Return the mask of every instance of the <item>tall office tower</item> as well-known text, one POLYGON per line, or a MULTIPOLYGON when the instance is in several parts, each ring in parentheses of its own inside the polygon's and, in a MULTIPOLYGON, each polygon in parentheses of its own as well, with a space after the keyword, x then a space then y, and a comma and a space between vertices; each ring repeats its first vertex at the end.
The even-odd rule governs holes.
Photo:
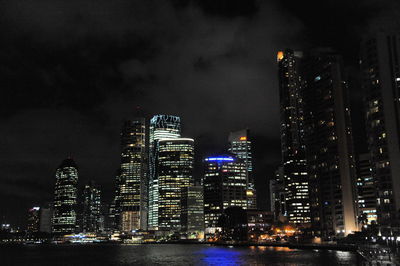
POLYGON ((291 50, 285 50, 284 52, 280 51, 277 56, 278 64, 280 98, 281 144, 282 160, 286 203, 288 222, 303 226, 310 226, 311 222, 309 191, 309 176, 307 172, 307 167, 304 138, 304 109, 303 94, 304 84, 299 73, 300 61, 302 56, 301 52, 295 52, 291 50))
POLYGON ((181 225, 182 231, 188 239, 200 239, 204 238, 204 201, 203 188, 201 185, 197 185, 183 188, 182 192, 181 211, 181 225))
POLYGON ((101 195, 100 191, 93 181, 90 181, 84 188, 82 198, 83 202, 82 219, 82 228, 83 232, 92 232, 94 233, 99 231, 100 214, 101 206, 101 195))
POLYGON ((271 179, 270 180, 269 184, 270 192, 270 196, 271 212, 272 212, 274 216, 274 220, 277 221, 285 222, 287 219, 286 203, 285 192, 284 182, 283 167, 279 166, 277 170, 275 172, 275 176, 271 179))
POLYGON ((363 225, 368 225, 372 223, 377 221, 376 209, 377 201, 376 202, 377 196, 376 189, 373 177, 369 153, 358 154, 357 163, 357 188, 358 200, 359 216, 363 225))
POLYGON ((218 225, 218 219, 226 208, 231 207, 242 207, 243 209, 247 209, 247 198, 246 194, 247 186, 247 164, 241 160, 237 158, 226 156, 217 156, 205 158, 205 171, 203 179, 204 195, 204 211, 205 229, 206 233, 214 233, 218 225))
POLYGON ((53 208, 53 204, 51 203, 48 204, 40 208, 40 222, 39 231, 42 232, 47 233, 51 233, 52 224, 53 208))
POLYGON ((155 171, 156 165, 157 151, 158 141, 161 139, 174 139, 180 137, 181 126, 181 122, 179 117, 170 115, 156 115, 150 120, 149 141, 149 189, 148 193, 149 197, 148 202, 148 225, 150 229, 158 229, 158 202, 159 194, 158 179, 155 171))
POLYGON ((375 184, 377 192, 377 210, 378 222, 382 227, 399 225, 400 221, 399 213, 400 203, 400 117, 400 34, 379 33, 372 37, 364 39, 361 45, 361 58, 360 62, 363 78, 363 87, 366 97, 366 130, 369 149, 371 156, 372 173, 375 180, 375 184))
POLYGON ((58 234, 66 234, 70 233, 75 232, 77 215, 77 192, 78 172, 77 167, 75 163, 72 159, 65 159, 57 169, 56 172, 56 179, 54 197, 53 227, 52 232, 58 234))
POLYGON ((121 165, 116 180, 117 187, 116 198, 116 209, 118 212, 119 228, 124 232, 130 232, 133 230, 147 230, 147 164, 146 141, 146 124, 144 118, 138 118, 124 122, 121 134, 121 165))
POLYGON ((27 231, 31 233, 34 233, 39 231, 40 227, 40 207, 32 207, 32 208, 28 210, 28 218, 27 231))
POLYGON ((158 230, 167 231, 177 232, 181 230, 181 213, 182 190, 187 188, 193 184, 194 149, 194 140, 189 138, 179 138, 175 139, 160 139, 157 143, 157 154, 155 171, 158 181, 158 230))
POLYGON ((237 132, 231 132, 229 136, 229 151, 237 157, 245 162, 247 166, 247 190, 246 192, 248 203, 247 209, 257 209, 257 204, 256 191, 254 183, 253 168, 252 157, 251 140, 249 134, 249 130, 247 129, 236 131, 237 132))
POLYGON ((109 231, 112 232, 116 230, 118 231, 118 220, 119 222, 117 215, 120 212, 117 212, 116 205, 116 200, 114 200, 118 197, 116 195, 108 207, 108 209, 105 213, 107 214, 107 224, 106 226, 109 231))
POLYGON ((343 78, 342 58, 329 50, 320 50, 310 54, 303 60, 302 67, 303 77, 307 83, 304 90, 304 110, 306 125, 307 162, 310 179, 310 189, 312 216, 313 227, 323 236, 329 236, 333 235, 344 236, 358 229, 357 216, 355 167, 352 138, 352 131, 347 86, 343 78))

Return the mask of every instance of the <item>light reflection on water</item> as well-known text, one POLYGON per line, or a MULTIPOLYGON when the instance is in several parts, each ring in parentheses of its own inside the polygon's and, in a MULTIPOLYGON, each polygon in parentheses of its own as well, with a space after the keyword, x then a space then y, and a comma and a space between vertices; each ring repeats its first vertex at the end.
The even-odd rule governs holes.
POLYGON ((198 252, 204 256, 202 260, 202 261, 208 265, 238 265, 241 263, 240 259, 241 255, 241 251, 224 247, 211 247, 203 249, 201 252, 198 252))
POLYGON ((357 255, 351 252, 319 250, 304 250, 292 249, 285 247, 267 247, 263 246, 241 247, 234 247, 199 245, 157 244, 141 245, 103 245, 73 245, 29 246, 4 246, 0 247, 0 251, 1 265, 72 265, 76 266, 91 265, 114 265, 118 266, 133 265, 166 265, 170 266, 181 265, 255 265, 290 266, 304 265, 311 266, 322 265, 326 266, 331 265, 357 265, 357 255))

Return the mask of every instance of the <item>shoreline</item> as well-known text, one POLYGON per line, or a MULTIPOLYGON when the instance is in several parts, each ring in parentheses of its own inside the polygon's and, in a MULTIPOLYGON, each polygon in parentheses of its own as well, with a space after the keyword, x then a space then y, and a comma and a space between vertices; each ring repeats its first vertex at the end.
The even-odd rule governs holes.
POLYGON ((321 250, 327 250, 346 251, 357 252, 359 247, 354 244, 312 244, 290 243, 228 243, 206 242, 169 241, 171 242, 162 242, 128 243, 110 242, 88 243, 0 243, 0 246, 43 246, 56 246, 73 245, 75 246, 88 245, 92 246, 97 245, 158 245, 206 245, 213 246, 236 247, 249 247, 253 246, 256 247, 260 246, 269 247, 286 247, 292 249, 308 250, 312 249, 321 250))

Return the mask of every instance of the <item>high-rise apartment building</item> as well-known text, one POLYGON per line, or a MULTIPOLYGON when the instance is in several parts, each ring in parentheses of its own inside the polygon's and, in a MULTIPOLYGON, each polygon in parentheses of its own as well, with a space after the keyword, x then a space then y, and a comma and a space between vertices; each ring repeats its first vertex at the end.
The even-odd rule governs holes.
POLYGON ((290 50, 279 51, 277 56, 278 66, 279 87, 280 99, 280 121, 282 165, 285 193, 285 198, 288 221, 301 226, 310 226, 311 220, 309 190, 309 176, 307 171, 307 167, 304 134, 304 104, 303 97, 304 83, 300 74, 300 64, 302 53, 290 50))
POLYGON ((144 117, 130 120, 124 122, 121 134, 121 163, 116 182, 117 186, 116 197, 116 209, 119 228, 124 232, 131 232, 134 230, 147 230, 147 168, 146 135, 146 123, 144 117))
POLYGON ((224 210, 230 207, 240 207, 246 210, 248 205, 246 193, 247 189, 247 164, 240 159, 229 156, 213 156, 204 159, 205 171, 203 179, 204 195, 204 211, 205 229, 206 233, 213 233, 218 227, 218 221, 224 210))
POLYGON ((252 153, 251 142, 249 131, 248 129, 243 129, 245 130, 241 130, 234 132, 229 133, 229 152, 233 154, 240 159, 246 164, 247 168, 247 188, 246 192, 248 203, 247 209, 257 209, 257 204, 256 191, 254 182, 252 153))
POLYGON ((99 231, 100 218, 101 212, 101 193, 99 188, 95 185, 93 181, 90 181, 84 188, 82 198, 82 228, 83 232, 90 232, 95 233, 99 231))
POLYGON ((302 76, 305 82, 303 98, 304 104, 305 140, 310 190, 312 224, 317 234, 327 237, 332 235, 343 236, 358 230, 357 213, 357 198, 356 194, 355 163, 352 138, 352 128, 350 118, 350 111, 347 87, 343 74, 342 58, 329 50, 315 50, 302 59, 301 68, 302 76))
POLYGON ((65 159, 57 169, 55 177, 56 177, 54 196, 54 204, 53 221, 52 228, 53 233, 60 234, 67 234, 75 232, 76 227, 77 213, 77 193, 78 171, 76 164, 72 159, 65 159))
POLYGON ((368 145, 371 158, 372 173, 377 193, 377 214, 378 222, 382 227, 389 226, 399 226, 400 222, 399 212, 400 206, 400 143, 399 139, 400 135, 400 34, 396 33, 388 33, 380 32, 373 36, 364 39, 361 44, 361 56, 360 63, 362 74, 362 83, 366 98, 365 100, 366 108, 366 129, 368 145))
POLYGON ((359 218, 359 222, 364 225, 368 225, 374 222, 375 224, 377 221, 377 216, 376 212, 377 202, 377 193, 375 183, 373 178, 370 157, 370 153, 363 153, 358 155, 357 162, 357 190, 358 200, 359 218))
POLYGON ((173 139, 180 138, 181 126, 181 122, 179 117, 170 115, 156 115, 150 120, 149 139, 149 183, 148 190, 149 188, 148 196, 149 194, 148 203, 148 225, 150 229, 158 229, 158 213, 159 209, 158 205, 159 197, 159 188, 158 177, 156 173, 156 165, 158 145, 158 141, 162 139, 173 139))
POLYGON ((158 229, 162 231, 179 232, 181 231, 181 221, 182 211, 181 207, 182 203, 182 192, 193 184, 194 147, 194 140, 189 138, 178 138, 176 139, 160 139, 157 144, 157 155, 155 172, 158 180, 158 229))

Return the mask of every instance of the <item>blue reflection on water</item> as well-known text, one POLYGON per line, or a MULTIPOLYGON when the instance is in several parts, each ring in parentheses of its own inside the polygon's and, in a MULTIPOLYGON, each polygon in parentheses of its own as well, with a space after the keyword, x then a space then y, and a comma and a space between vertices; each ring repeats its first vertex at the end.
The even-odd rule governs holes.
POLYGON ((240 259, 241 251, 232 249, 225 247, 209 247, 199 251, 199 254, 203 255, 202 261, 207 265, 235 265, 240 264, 240 259))

